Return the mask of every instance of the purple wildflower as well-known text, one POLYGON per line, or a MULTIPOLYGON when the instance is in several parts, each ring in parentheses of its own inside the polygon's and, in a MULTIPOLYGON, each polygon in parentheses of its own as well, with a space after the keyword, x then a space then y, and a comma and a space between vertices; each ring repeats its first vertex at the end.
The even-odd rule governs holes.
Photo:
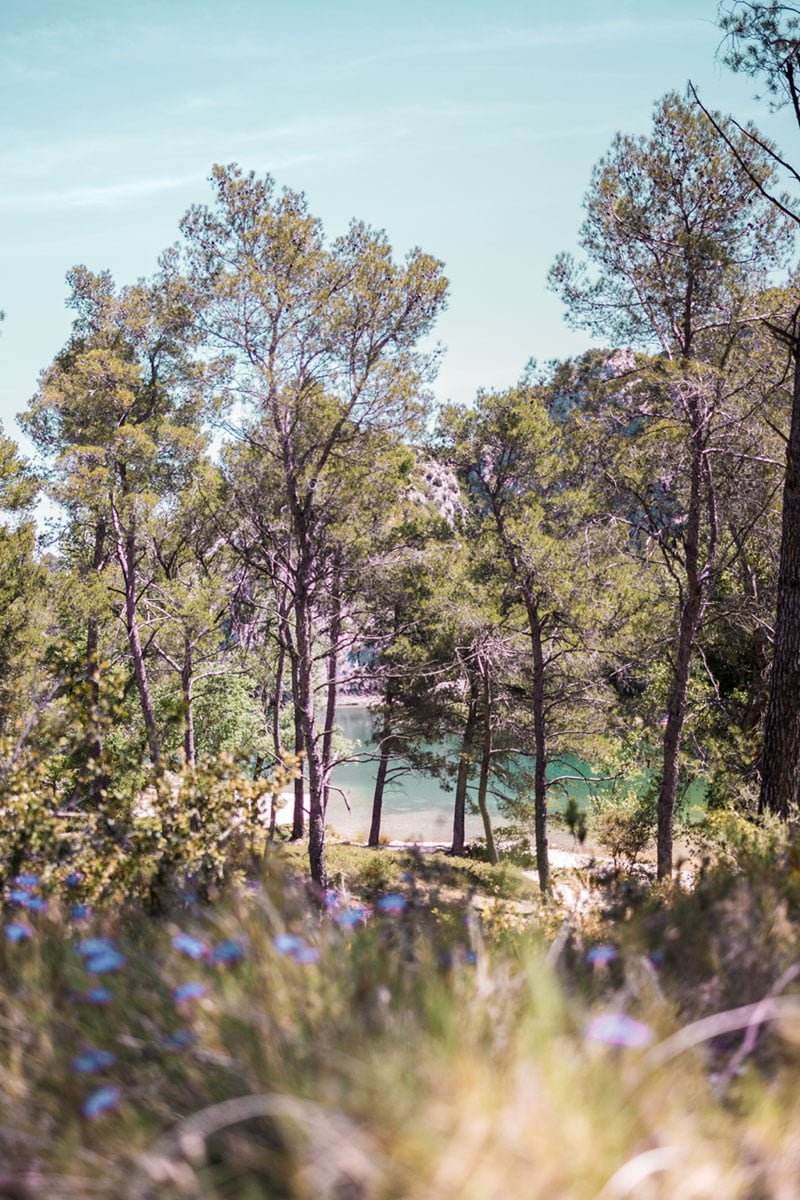
POLYGON ((172 946, 177 950, 191 958, 197 960, 209 956, 209 949, 202 941, 185 933, 179 933, 172 938, 172 946))
POLYGON ((327 911, 331 911, 337 907, 340 903, 340 898, 338 893, 335 890, 329 889, 324 892, 324 905, 327 911))
POLYGON ((206 988, 204 984, 200 982, 194 981, 180 985, 173 990, 173 997, 177 1003, 183 1003, 192 1000, 201 998, 206 993, 206 988))
POLYGON ((606 966, 616 959, 618 953, 616 947, 605 944, 594 946, 587 952, 586 957, 587 962, 594 966, 606 966))
POLYGON ((105 1086, 96 1090, 89 1095, 82 1106, 82 1112, 86 1117, 94 1118, 107 1111, 117 1107, 120 1101, 120 1092, 117 1087, 105 1086))
POLYGON ((609 1013, 593 1018, 586 1027, 586 1038, 611 1045, 640 1048, 648 1044, 654 1034, 650 1027, 624 1014, 613 1014, 609 1013))

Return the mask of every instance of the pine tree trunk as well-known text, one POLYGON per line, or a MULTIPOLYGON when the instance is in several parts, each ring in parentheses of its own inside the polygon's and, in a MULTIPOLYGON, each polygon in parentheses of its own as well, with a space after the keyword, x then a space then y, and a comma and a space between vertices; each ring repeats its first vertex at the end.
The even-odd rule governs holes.
POLYGON ((467 791, 472 760, 478 712, 478 685, 470 679, 470 691, 467 714, 463 733, 454 804, 453 838, 450 853, 462 855, 465 847, 465 819, 467 791))
POLYGON ((314 703, 314 663, 311 607, 308 582, 311 564, 306 557, 299 565, 296 580, 295 609, 295 640, 297 655, 297 675, 298 691, 296 702, 299 709, 307 776, 309 809, 309 863, 312 880, 320 888, 325 888, 326 880, 324 852, 325 840, 324 779, 320 749, 318 744, 314 703))
POLYGON ((194 670, 193 665, 193 649, 190 637, 187 633, 184 637, 184 658, 181 676, 185 723, 183 745, 185 765, 190 768, 194 767, 196 760, 193 697, 194 670))
MULTIPOLYGON (((276 764, 280 764, 282 757, 281 726, 281 710, 286 650, 285 646, 282 642, 279 647, 274 692, 274 699, 272 715, 272 728, 273 752, 276 764)), ((273 795, 270 807, 270 817, 268 837, 271 842, 275 837, 277 819, 277 796, 273 795)))
POLYGON ((112 501, 112 518, 115 530, 117 555, 123 575, 125 598, 125 612, 127 636, 133 664, 134 676, 140 700, 151 760, 155 768, 160 765, 161 751, 160 742, 144 656, 140 640, 137 605, 137 552, 135 525, 124 537, 115 507, 112 501))
POLYGON ((303 725, 299 699, 300 690, 297 657, 296 651, 292 655, 291 670, 294 713, 294 753, 299 759, 299 772, 293 783, 294 796, 291 840, 303 839, 305 831, 305 782, 307 770, 304 755, 303 725))
POLYGON ((331 591, 332 611, 329 635, 329 649, 327 661, 325 725, 322 740, 321 771, 324 782, 323 793, 323 813, 326 815, 330 790, 329 786, 332 760, 333 740, 338 692, 338 676, 342 622, 342 602, 340 573, 337 566, 334 571, 331 591))
POLYGON ((380 758, 373 797, 371 821, 368 842, 369 847, 378 847, 380 843, 383 798, 388 768, 392 753, 391 720, 391 697, 387 690, 386 704, 380 746, 380 758))
POLYGON ((664 733, 662 776, 658 800, 657 823, 657 873, 660 880, 671 876, 673 863, 673 824, 680 779, 680 751, 687 709, 688 684, 699 615, 699 596, 690 596, 684 604, 681 616, 678 650, 664 733))
POLYGON ((685 581, 680 613, 677 649, 663 742, 662 776, 658 800, 657 823, 657 874, 659 879, 670 878, 673 866, 673 827, 680 777, 680 751, 687 710, 688 686, 697 633, 702 621, 710 579, 715 560, 717 540, 715 495, 704 443, 706 428, 703 411, 696 399, 691 403, 692 437, 691 481, 684 542, 685 581), (708 545, 704 565, 700 567, 701 524, 706 512, 708 545))
POLYGON ((487 853, 490 863, 496 864, 498 859, 488 807, 488 785, 491 767, 492 742, 491 711, 491 697, 489 679, 487 674, 484 681, 483 743, 478 792, 478 806, 482 818, 487 848, 487 853))
POLYGON ((534 726, 534 826, 538 879, 542 895, 546 895, 549 889, 549 866, 547 824, 547 786, 546 775, 548 760, 545 693, 545 664, 541 625, 537 608, 531 597, 526 597, 526 604, 531 642, 534 673, 532 699, 534 726))
POLYGON ((781 547, 773 655, 764 733, 761 767, 762 778, 759 808, 785 819, 800 812, 800 345, 796 341, 794 348, 793 404, 783 497, 781 547))

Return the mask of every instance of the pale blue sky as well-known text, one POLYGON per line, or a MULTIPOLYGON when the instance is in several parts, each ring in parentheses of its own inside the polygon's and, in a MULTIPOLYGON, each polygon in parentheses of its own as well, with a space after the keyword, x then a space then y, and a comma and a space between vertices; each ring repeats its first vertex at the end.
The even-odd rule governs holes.
POLYGON ((545 274, 557 250, 573 247, 590 170, 617 130, 645 131, 654 99, 692 76, 709 102, 758 119, 774 135, 784 126, 751 99, 753 86, 716 64, 715 0, 576 0, 567 6, 538 0, 373 1, 173 0, 0 0, 0 305, 8 313, 0 338, 0 415, 10 433, 44 366, 69 334, 63 275, 73 263, 109 269, 124 283, 153 270, 159 251, 173 240, 184 208, 207 197, 206 177, 212 162, 234 160, 307 193, 311 207, 335 235, 353 215, 385 228, 399 253, 417 244, 445 260, 452 298, 436 334, 448 349, 436 388, 439 397, 467 401, 480 386, 501 387, 516 381, 531 355, 542 361, 584 348, 586 337, 567 330, 558 301, 546 291, 545 274))

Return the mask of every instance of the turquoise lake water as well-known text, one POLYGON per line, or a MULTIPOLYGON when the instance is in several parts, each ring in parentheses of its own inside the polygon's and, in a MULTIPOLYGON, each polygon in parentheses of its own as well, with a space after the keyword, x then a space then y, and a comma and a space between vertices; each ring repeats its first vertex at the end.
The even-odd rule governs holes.
MULTIPOLYGON (((387 785, 384 795, 382 832, 392 839, 450 842, 452 834, 454 793, 436 779, 421 772, 408 772, 387 785)), ((372 800, 378 767, 377 761, 343 763, 334 769, 332 784, 346 794, 347 804, 339 793, 333 791, 329 800, 327 822, 334 830, 349 837, 365 839, 370 825, 372 800)), ((353 754, 375 751, 372 714, 368 708, 348 705, 337 712, 337 724, 346 738, 354 744, 353 754)), ((467 813, 467 838, 482 836, 483 826, 479 815, 467 813)), ((569 784, 570 792, 582 803, 587 802, 588 788, 585 784, 569 784)), ((496 799, 491 796, 489 805, 494 825, 507 821, 499 812, 496 799)), ((550 801, 551 811, 563 808, 565 796, 553 795, 550 801)), ((570 767, 561 763, 552 765, 551 776, 569 773, 570 767)), ((449 752, 453 762, 457 762, 457 746, 444 744, 441 748, 449 752)))

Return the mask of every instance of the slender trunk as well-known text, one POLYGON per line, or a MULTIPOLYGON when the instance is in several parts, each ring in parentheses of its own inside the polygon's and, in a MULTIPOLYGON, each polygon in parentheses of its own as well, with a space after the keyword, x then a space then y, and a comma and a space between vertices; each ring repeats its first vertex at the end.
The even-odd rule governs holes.
POLYGON ((193 648, 190 634, 184 633, 184 657, 181 677, 185 724, 183 744, 184 756, 184 763, 189 768, 193 768, 196 761, 193 704, 193 648))
POLYGON ((684 542, 685 587, 681 605, 675 666, 664 733, 662 772, 658 801, 657 822, 657 874, 659 879, 671 877, 673 864, 673 827, 680 777, 680 751, 687 709, 688 687, 693 653, 706 602, 708 579, 714 563, 717 539, 714 490, 703 442, 705 430, 701 411, 694 401, 691 408, 692 432, 692 457, 690 491, 684 542), (708 532, 709 543, 704 567, 700 569, 700 536, 703 507, 703 482, 707 484, 708 532))
POLYGON ((332 602, 332 611, 329 635, 330 644, 327 662, 325 722, 322 742, 321 767, 324 784, 323 789, 323 814, 326 814, 330 791, 329 784, 330 779, 338 686, 338 675, 342 620, 341 576, 337 565, 334 571, 331 596, 332 602))
POLYGON ((283 682, 286 652, 285 646, 281 645, 279 648, 274 689, 274 699, 272 715, 272 729, 273 751, 276 761, 280 762, 282 754, 281 721, 281 712, 283 692, 283 682))
POLYGON ((545 693, 546 668, 541 625, 537 607, 532 597, 525 597, 533 659, 533 688, 532 695, 535 761, 534 766, 534 828, 538 878, 541 892, 543 896, 549 891, 549 869, 547 823, 547 785, 546 776, 548 756, 545 693))
POLYGON ((800 342, 795 342, 792 419, 788 444, 783 500, 781 547, 773 655, 761 763, 762 778, 759 808, 786 819, 800 811, 800 342))
POLYGON ((672 874, 673 856, 673 825, 680 778, 680 750, 687 709, 688 684, 700 610, 699 597, 689 596, 684 604, 681 616, 677 658, 669 702, 664 736, 662 776, 658 798, 657 831, 657 871, 659 879, 667 878, 672 874))
POLYGON ((368 841, 369 847, 377 847, 380 843, 383 798, 389 763, 392 755, 392 742, 391 693, 387 690, 386 701, 380 745, 380 758, 373 798, 371 822, 368 841))
POLYGON ((326 882, 324 851, 325 841, 324 781, 322 758, 318 742, 314 704, 313 672, 314 666, 311 601, 308 582, 311 576, 311 564, 308 552, 303 552, 298 566, 295 599, 295 641, 297 653, 297 673, 298 693, 296 703, 299 708, 308 785, 309 813, 309 864, 312 881, 322 889, 326 882))
POLYGON ((151 761, 156 768, 160 765, 161 751, 160 742, 144 656, 140 640, 137 605, 137 554, 135 525, 123 536, 116 508, 112 502, 112 518, 115 530, 117 553, 124 580, 126 628, 129 646, 133 662, 134 676, 140 699, 151 761))
MULTIPOLYGON (((100 687, 99 654, 99 619, 95 616, 89 616, 87 620, 86 649, 86 668, 90 691, 90 702, 91 710, 88 743, 86 750, 86 779, 92 799, 97 803, 101 801, 109 781, 98 765, 102 761, 103 743, 99 725, 100 687)), ((95 525, 94 547, 91 568, 93 573, 99 572, 107 561, 106 551, 107 523, 105 516, 99 516, 95 525)), ((78 779, 70 799, 70 806, 78 800, 84 782, 78 779)))
POLYGON ((303 726, 300 708, 300 691, 297 654, 292 652, 291 670, 294 717, 294 752, 299 761, 298 772, 293 785, 294 796, 292 834, 292 840, 302 839, 305 832, 305 814, 304 810, 305 792, 306 764, 304 760, 304 749, 303 726))
POLYGON ((470 678, 470 689, 467 714, 463 732, 455 796, 453 834, 451 854, 463 854, 465 846, 465 817, 467 789, 472 761, 478 711, 478 684, 470 678))
POLYGON ((483 823, 489 861, 493 864, 497 863, 498 859, 487 801, 488 788, 491 766, 492 743, 491 704, 491 691, 488 672, 484 679, 483 712, 483 742, 478 791, 478 804, 483 823))
MULTIPOLYGON (((286 648, 282 641, 279 647, 276 671, 272 717, 272 728, 273 752, 276 763, 280 764, 282 760, 281 717, 281 710, 283 690, 283 679, 285 666, 286 648)), ((271 842, 275 837, 277 819, 277 796, 273 795, 270 808, 270 817, 268 837, 271 842)))

